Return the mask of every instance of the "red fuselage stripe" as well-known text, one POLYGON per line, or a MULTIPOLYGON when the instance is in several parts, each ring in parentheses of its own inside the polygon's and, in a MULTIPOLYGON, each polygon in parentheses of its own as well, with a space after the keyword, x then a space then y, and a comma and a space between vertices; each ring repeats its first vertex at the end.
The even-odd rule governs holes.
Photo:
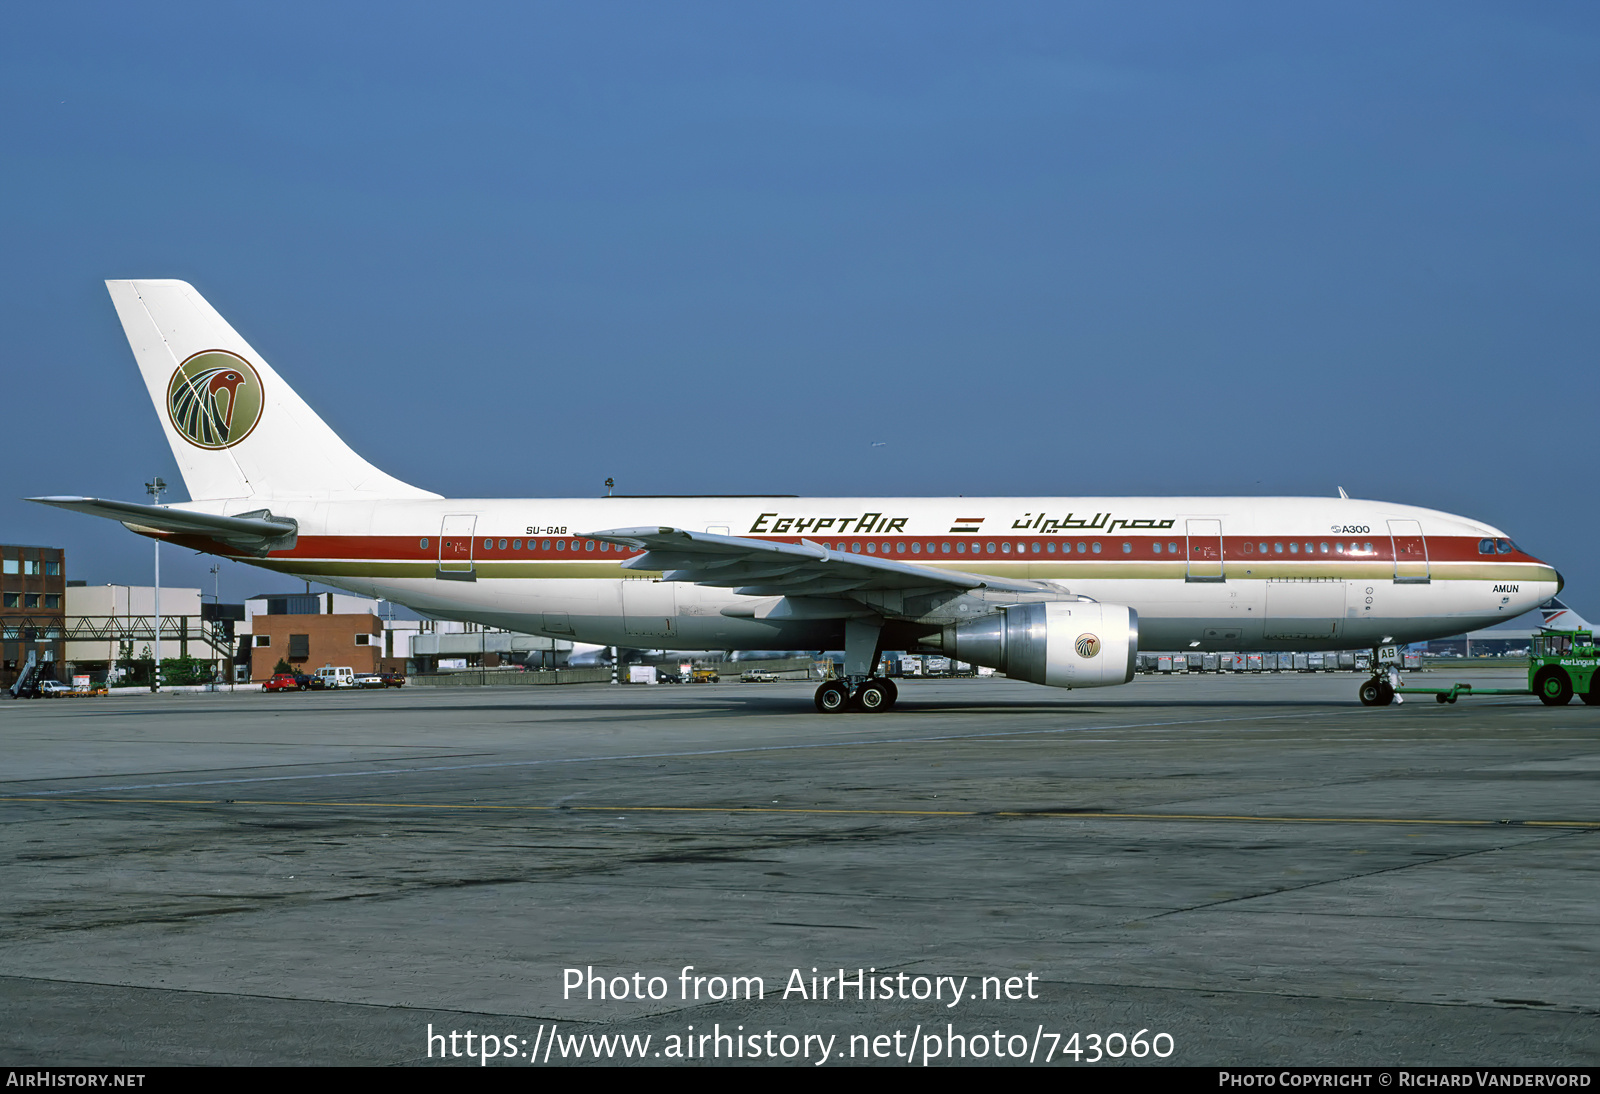
MULTIPOLYGON (((1155 536, 1123 536, 1076 539, 1057 535, 1000 537, 989 534, 929 536, 820 537, 814 541, 843 552, 889 554, 906 561, 922 560, 944 562, 980 555, 987 560, 1044 561, 1055 559, 1161 561, 1179 557, 1187 561, 1216 561, 1216 537, 1155 536), (912 552, 913 543, 921 545, 921 552, 912 552), (957 554, 957 543, 967 547, 957 554)), ((1387 534, 1352 537, 1225 536, 1221 540, 1221 555, 1226 562, 1318 560, 1390 561, 1395 558, 1394 545, 1387 534)), ((570 561, 576 552, 588 561, 630 558, 643 552, 577 537, 544 538, 474 536, 469 549, 460 537, 443 537, 448 547, 444 560, 469 557, 479 561, 570 561)), ((300 536, 293 550, 272 552, 272 558, 291 559, 401 561, 423 562, 441 559, 441 537, 431 536, 300 536)), ((1425 539, 1427 559, 1432 562, 1540 562, 1524 552, 1481 554, 1478 536, 1430 536, 1425 539)), ((801 537, 758 537, 752 539, 798 543, 801 537)), ((1401 554, 1402 560, 1422 562, 1422 554, 1401 554)))

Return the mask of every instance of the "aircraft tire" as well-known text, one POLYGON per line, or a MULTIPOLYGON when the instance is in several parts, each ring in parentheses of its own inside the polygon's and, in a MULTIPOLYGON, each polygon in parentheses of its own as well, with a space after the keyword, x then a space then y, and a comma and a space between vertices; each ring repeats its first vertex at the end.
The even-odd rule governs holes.
POLYGON ((1570 680, 1565 672, 1557 668, 1552 667, 1542 670, 1537 676, 1534 683, 1534 690, 1545 705, 1559 706, 1568 704, 1573 696, 1573 691, 1570 680))
MULTIPOLYGON (((896 705, 898 698, 898 688, 894 681, 886 678, 879 681, 885 688, 887 693, 888 701, 886 709, 891 709, 896 705)), ((1600 678, 1599 674, 1596 678, 1600 678)))
POLYGON ((818 688, 813 699, 817 710, 822 713, 829 714, 842 713, 849 705, 849 694, 844 685, 836 681, 827 681, 818 688))
POLYGON ((868 713, 879 713, 887 711, 893 704, 893 698, 886 680, 871 680, 862 686, 855 695, 855 705, 862 711, 868 713))
POLYGON ((1367 706, 1375 706, 1384 705, 1379 680, 1367 680, 1360 686, 1358 694, 1361 704, 1367 706))

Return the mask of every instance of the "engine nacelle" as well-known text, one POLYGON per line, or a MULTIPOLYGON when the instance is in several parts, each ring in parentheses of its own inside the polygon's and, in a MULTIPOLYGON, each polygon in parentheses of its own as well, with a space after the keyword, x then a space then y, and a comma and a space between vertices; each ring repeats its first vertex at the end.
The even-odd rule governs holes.
POLYGON ((1138 620, 1137 612, 1127 606, 1080 601, 1020 604, 967 623, 945 627, 939 636, 924 641, 956 659, 998 669, 1009 677, 1055 687, 1082 688, 1124 684, 1132 681, 1137 664, 1138 620))

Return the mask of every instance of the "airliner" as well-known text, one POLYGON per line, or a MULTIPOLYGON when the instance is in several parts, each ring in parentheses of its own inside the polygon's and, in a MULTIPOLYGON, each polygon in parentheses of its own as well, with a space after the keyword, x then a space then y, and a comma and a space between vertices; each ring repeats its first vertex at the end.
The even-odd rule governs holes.
MULTIPOLYGON (((1489 524, 1428 509, 1350 498, 1081 497, 803 498, 788 496, 613 496, 571 499, 450 499, 390 477, 353 451, 191 286, 179 280, 107 281, 109 291, 191 500, 158 506, 73 495, 29 499, 115 520, 142 535, 411 607, 422 614, 600 645, 684 649, 844 649, 844 673, 818 687, 814 705, 824 713, 888 711, 896 701, 896 685, 876 672, 883 649, 938 652, 1045 686, 1086 689, 1130 682, 1138 649, 1293 651, 1384 647, 1456 634, 1516 616, 1552 598, 1564 584, 1559 573, 1489 524)), ((1391 679, 1377 673, 1360 688, 1361 702, 1383 706, 1394 699, 1391 679)))

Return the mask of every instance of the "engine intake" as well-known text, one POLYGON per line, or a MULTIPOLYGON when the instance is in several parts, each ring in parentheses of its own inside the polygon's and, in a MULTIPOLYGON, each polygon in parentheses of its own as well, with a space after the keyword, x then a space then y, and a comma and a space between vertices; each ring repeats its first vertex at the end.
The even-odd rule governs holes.
POLYGON ((1017 605, 970 622, 944 627, 940 634, 923 639, 923 643, 960 660, 997 669, 1009 677, 1055 687, 1080 688, 1119 685, 1132 681, 1137 663, 1138 637, 1138 613, 1127 606, 1086 602, 1048 602, 1017 605))

